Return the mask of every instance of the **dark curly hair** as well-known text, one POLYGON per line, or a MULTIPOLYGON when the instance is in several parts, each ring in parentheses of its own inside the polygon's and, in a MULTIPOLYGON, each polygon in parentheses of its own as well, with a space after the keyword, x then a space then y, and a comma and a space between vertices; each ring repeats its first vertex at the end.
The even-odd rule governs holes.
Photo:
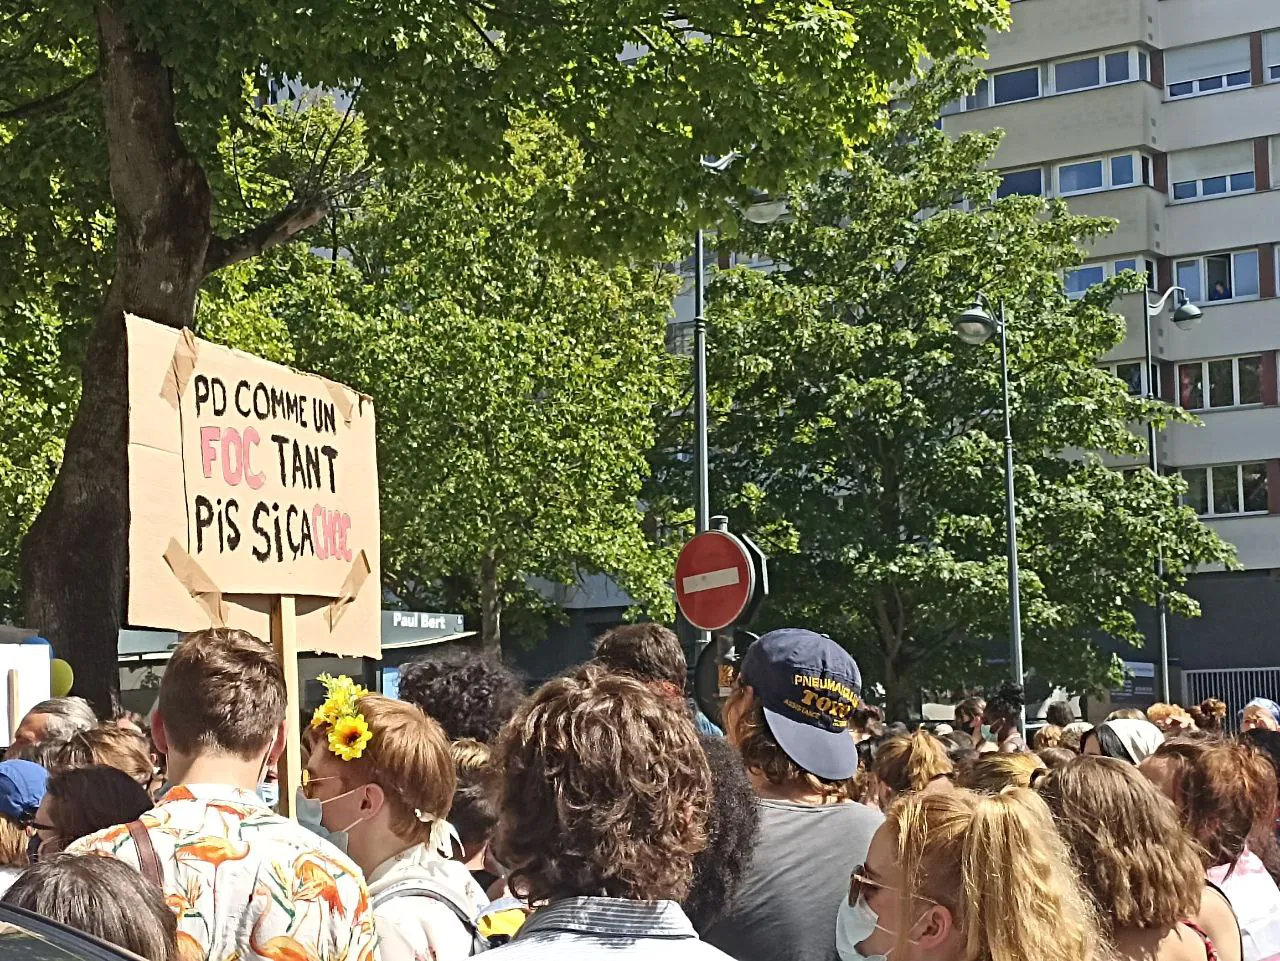
POLYGON ((687 662, 682 645, 674 632, 660 624, 654 623, 625 624, 605 632, 598 640, 595 652, 595 662, 616 673, 627 675, 643 682, 665 684, 671 687, 673 696, 682 694, 686 686, 687 662))
POLYGON ((509 869, 508 879, 512 892, 532 903, 578 896, 602 896, 638 900, 683 899, 692 880, 694 855, 704 848, 711 784, 708 763, 683 704, 662 696, 640 682, 588 665, 542 686, 517 713, 498 739, 493 758, 499 782, 499 819, 493 852, 509 869))
POLYGON ((487 743, 493 740, 518 707, 524 695, 524 686, 519 676, 504 664, 498 656, 462 645, 445 645, 403 665, 400 674, 399 698, 417 706, 442 726, 450 740, 472 738, 487 743))
POLYGON ((705 849, 694 857, 692 884, 681 906, 700 935, 731 909, 740 886, 751 865, 759 833, 760 815, 755 796, 738 751, 722 737, 699 735, 710 769, 712 793, 707 823, 707 843, 705 849))
POLYGON ((1025 696, 1022 686, 1010 683, 1006 683, 994 694, 987 699, 985 711, 985 719, 989 722, 995 720, 1003 720, 1012 721, 1017 718, 1025 703, 1025 696))

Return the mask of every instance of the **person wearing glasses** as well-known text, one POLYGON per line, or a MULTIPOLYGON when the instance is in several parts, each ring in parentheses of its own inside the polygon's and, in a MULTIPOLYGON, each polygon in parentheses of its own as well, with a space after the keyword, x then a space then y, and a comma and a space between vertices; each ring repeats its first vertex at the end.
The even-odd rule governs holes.
POLYGON ((894 804, 872 839, 865 863, 853 869, 848 894, 840 903, 834 934, 840 961, 954 961, 1001 958, 1023 961, 1095 961, 1106 953, 1092 905, 1079 886, 1067 846, 1058 835, 1046 803, 1029 789, 1010 788, 994 796, 983 796, 963 789, 939 794, 911 793, 894 804))

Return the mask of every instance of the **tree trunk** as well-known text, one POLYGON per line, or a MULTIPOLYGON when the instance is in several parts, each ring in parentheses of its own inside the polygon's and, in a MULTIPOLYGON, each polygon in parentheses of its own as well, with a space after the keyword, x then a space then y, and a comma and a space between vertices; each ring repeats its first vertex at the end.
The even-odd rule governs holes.
POLYGON ((81 401, 68 435, 61 469, 44 506, 23 543, 21 570, 26 622, 49 638, 57 655, 70 661, 76 673, 75 692, 90 699, 100 714, 107 716, 118 704, 117 644, 127 584, 128 490, 127 357, 123 318, 126 310, 175 327, 191 324, 211 235, 211 193, 203 170, 183 145, 176 126, 170 76, 158 56, 140 49, 117 1, 101 3, 96 9, 99 38, 99 70, 110 165, 110 184, 116 209, 116 268, 93 331, 83 369, 81 401))
POLYGON ((886 721, 909 721, 915 693, 911 689, 910 671, 903 671, 903 666, 895 656, 886 653, 885 662, 884 680, 886 695, 886 721))
POLYGON ((481 624, 481 647, 488 652, 500 653, 501 637, 501 619, 503 604, 503 593, 496 554, 491 551, 481 562, 480 592, 481 624))

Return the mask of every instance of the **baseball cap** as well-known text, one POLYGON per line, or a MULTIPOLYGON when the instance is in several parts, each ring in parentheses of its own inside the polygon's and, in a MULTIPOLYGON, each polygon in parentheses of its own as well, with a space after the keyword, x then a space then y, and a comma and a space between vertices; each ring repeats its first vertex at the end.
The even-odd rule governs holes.
POLYGON ((849 720, 854 708, 860 703, 861 675, 854 659, 830 638, 805 629, 783 628, 765 634, 748 648, 740 670, 740 682, 750 686, 761 701, 766 724, 781 748, 796 765, 825 780, 842 780, 853 776, 857 769, 857 748, 849 732, 849 720))
POLYGON ((14 821, 25 821, 34 816, 45 793, 48 775, 45 768, 33 762, 20 759, 0 761, 0 814, 14 821))

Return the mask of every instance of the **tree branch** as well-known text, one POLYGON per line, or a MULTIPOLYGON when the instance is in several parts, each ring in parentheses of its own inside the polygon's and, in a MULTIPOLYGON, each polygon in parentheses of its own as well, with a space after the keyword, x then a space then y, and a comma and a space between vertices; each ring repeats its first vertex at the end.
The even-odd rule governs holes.
POLYGON ((204 273, 206 277, 223 268, 259 255, 276 246, 284 243, 321 222, 330 208, 325 198, 312 198, 304 202, 295 201, 273 216, 250 229, 230 238, 213 237, 205 258, 204 273))
POLYGON ((70 99, 84 86, 99 75, 96 70, 63 89, 24 104, 0 110, 0 120, 20 120, 55 109, 70 99))

